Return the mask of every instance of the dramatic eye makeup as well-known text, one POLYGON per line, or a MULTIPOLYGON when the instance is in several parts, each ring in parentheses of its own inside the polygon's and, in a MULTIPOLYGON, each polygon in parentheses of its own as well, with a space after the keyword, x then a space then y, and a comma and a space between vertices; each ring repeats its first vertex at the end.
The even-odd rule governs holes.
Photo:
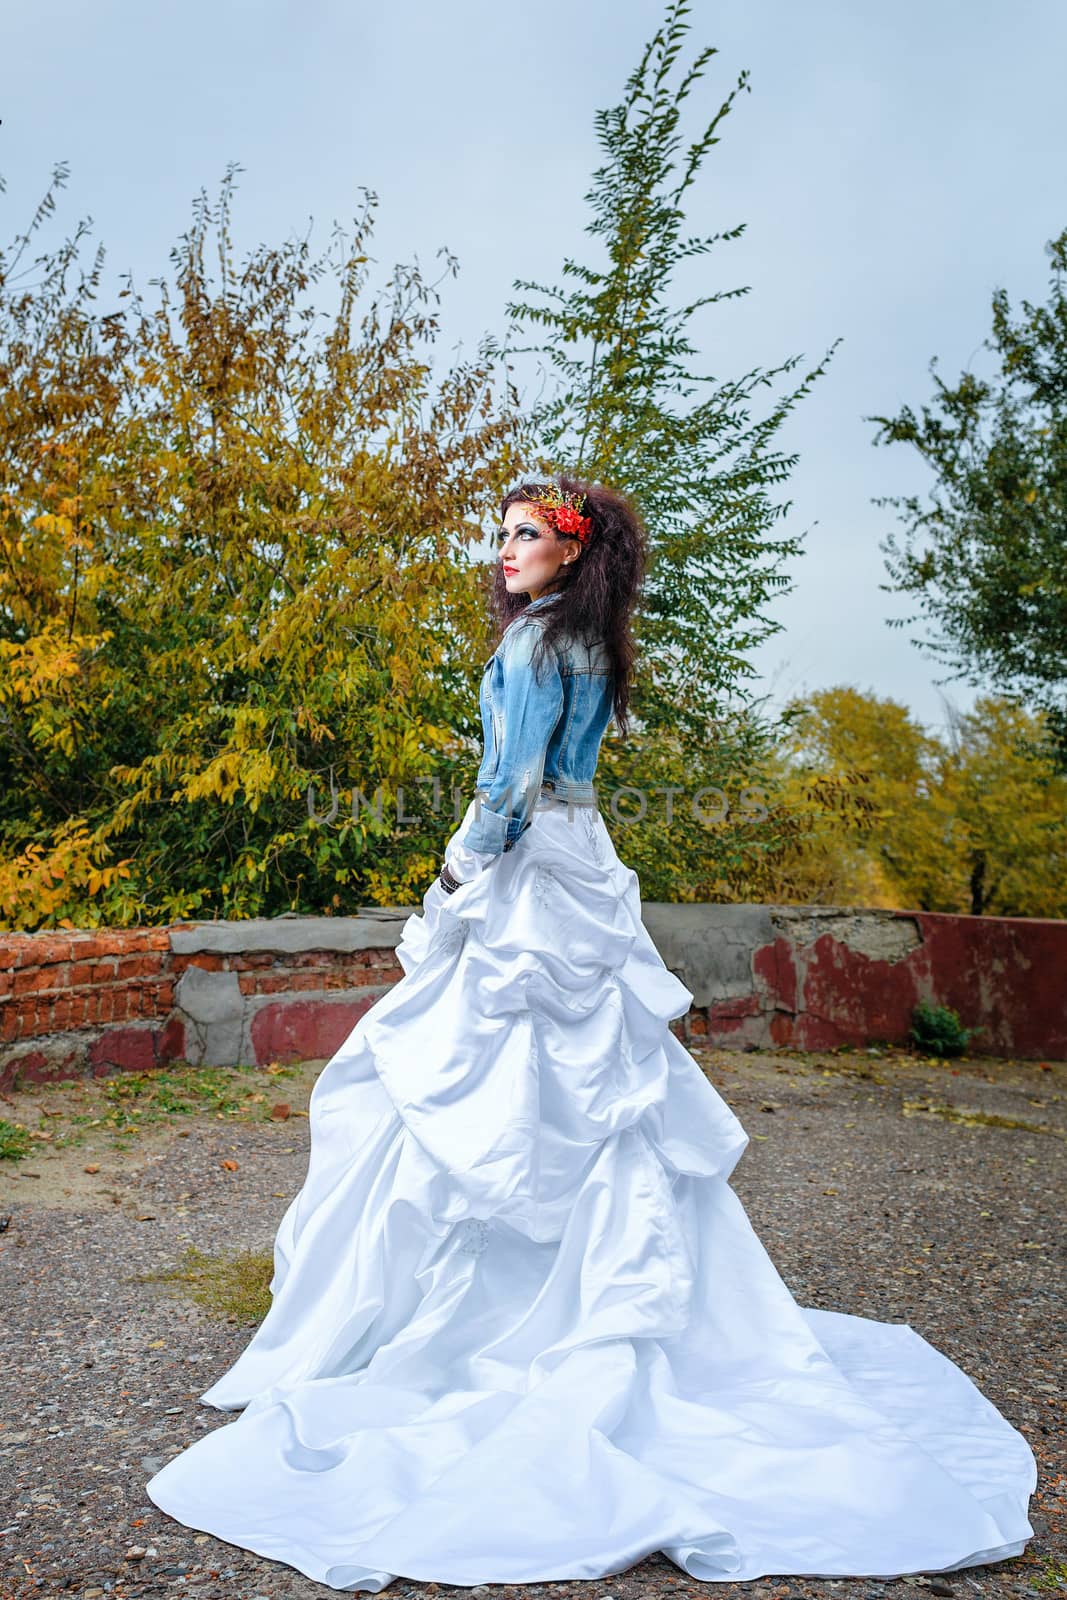
MULTIPOLYGON (((520 534, 529 533, 536 538, 541 538, 541 530, 529 521, 518 524, 514 531, 520 534)), ((506 540, 509 530, 502 526, 497 533, 497 543, 501 544, 506 540)))

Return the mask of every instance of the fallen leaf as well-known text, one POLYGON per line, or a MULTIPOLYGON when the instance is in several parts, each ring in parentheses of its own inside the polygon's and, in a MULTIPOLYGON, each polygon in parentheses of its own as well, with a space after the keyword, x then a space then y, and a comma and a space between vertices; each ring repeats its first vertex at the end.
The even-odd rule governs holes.
POLYGON ((95 1174, 99 1172, 100 1168, 99 1164, 92 1163, 94 1164, 89 1164, 84 1167, 84 1172, 88 1174, 95 1174))
POLYGON ((291 1107, 289 1103, 281 1102, 273 1105, 270 1112, 270 1119, 275 1120, 284 1120, 288 1119, 291 1113, 291 1107))
POLYGON ((223 1159, 220 1164, 222 1168, 228 1171, 237 1171, 239 1168, 239 1164, 237 1161, 230 1159, 223 1159))

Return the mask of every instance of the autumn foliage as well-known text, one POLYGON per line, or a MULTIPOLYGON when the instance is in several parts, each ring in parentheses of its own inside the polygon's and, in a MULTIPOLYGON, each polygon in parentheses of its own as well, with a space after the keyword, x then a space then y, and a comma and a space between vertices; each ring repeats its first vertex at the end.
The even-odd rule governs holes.
POLYGON ((204 199, 149 300, 126 281, 113 311, 100 310, 102 251, 85 270, 83 227, 57 251, 29 258, 35 235, 53 209, 61 168, 30 227, 0 259, 0 790, 3 800, 0 918, 9 926, 118 924, 354 908, 354 900, 406 903, 422 895, 455 820, 451 789, 467 787, 488 625, 479 569, 468 554, 517 459, 519 422, 507 370, 480 356, 437 375, 432 369, 436 292, 416 268, 397 267, 384 290, 371 294, 366 279, 373 196, 353 232, 313 259, 305 240, 260 249, 238 269, 230 246, 231 169, 214 212, 204 199))

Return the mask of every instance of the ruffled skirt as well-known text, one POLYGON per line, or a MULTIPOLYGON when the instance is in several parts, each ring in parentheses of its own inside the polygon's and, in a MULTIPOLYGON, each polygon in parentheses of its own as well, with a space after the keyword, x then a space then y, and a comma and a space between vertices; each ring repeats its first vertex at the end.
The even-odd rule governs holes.
POLYGON ((189 1447, 148 1481, 150 1499, 181 1522, 290 1565, 333 1589, 379 1591, 397 1577, 459 1585, 592 1578, 621 1571, 658 1550, 696 1579, 715 1582, 784 1574, 889 1576, 990 1562, 1018 1554, 1032 1532, 1026 1512, 1037 1474, 1030 1446, 960 1370, 908 1326, 799 1307, 764 1250, 727 1178, 748 1141, 740 1123, 669 1028, 693 997, 662 962, 641 921, 638 876, 620 861, 598 811, 559 803, 538 811, 519 845, 449 897, 435 883, 396 948, 405 975, 359 1022, 318 1078, 311 1100, 309 1171, 276 1232, 271 1309, 236 1363, 203 1394, 204 1403, 242 1414, 189 1447))

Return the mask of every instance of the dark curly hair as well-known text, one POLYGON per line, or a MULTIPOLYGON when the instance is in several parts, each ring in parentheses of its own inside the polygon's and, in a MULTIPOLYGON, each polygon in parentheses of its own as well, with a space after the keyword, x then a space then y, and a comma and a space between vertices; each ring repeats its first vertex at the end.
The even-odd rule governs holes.
MULTIPOLYGON (((500 503, 501 519, 513 503, 534 499, 538 492, 555 487, 569 494, 584 494, 583 514, 592 518, 592 532, 576 562, 562 569, 548 591, 561 593, 560 601, 540 613, 544 618, 544 651, 552 648, 556 639, 565 634, 583 638, 589 644, 603 640, 614 672, 614 714, 620 733, 628 732, 628 709, 636 648, 631 622, 647 563, 647 537, 644 524, 631 499, 622 492, 565 474, 552 477, 526 477, 506 491, 500 503)), ((531 604, 527 595, 510 593, 498 561, 491 594, 494 617, 500 633, 531 604)), ((551 530, 560 542, 571 536, 551 530)))

